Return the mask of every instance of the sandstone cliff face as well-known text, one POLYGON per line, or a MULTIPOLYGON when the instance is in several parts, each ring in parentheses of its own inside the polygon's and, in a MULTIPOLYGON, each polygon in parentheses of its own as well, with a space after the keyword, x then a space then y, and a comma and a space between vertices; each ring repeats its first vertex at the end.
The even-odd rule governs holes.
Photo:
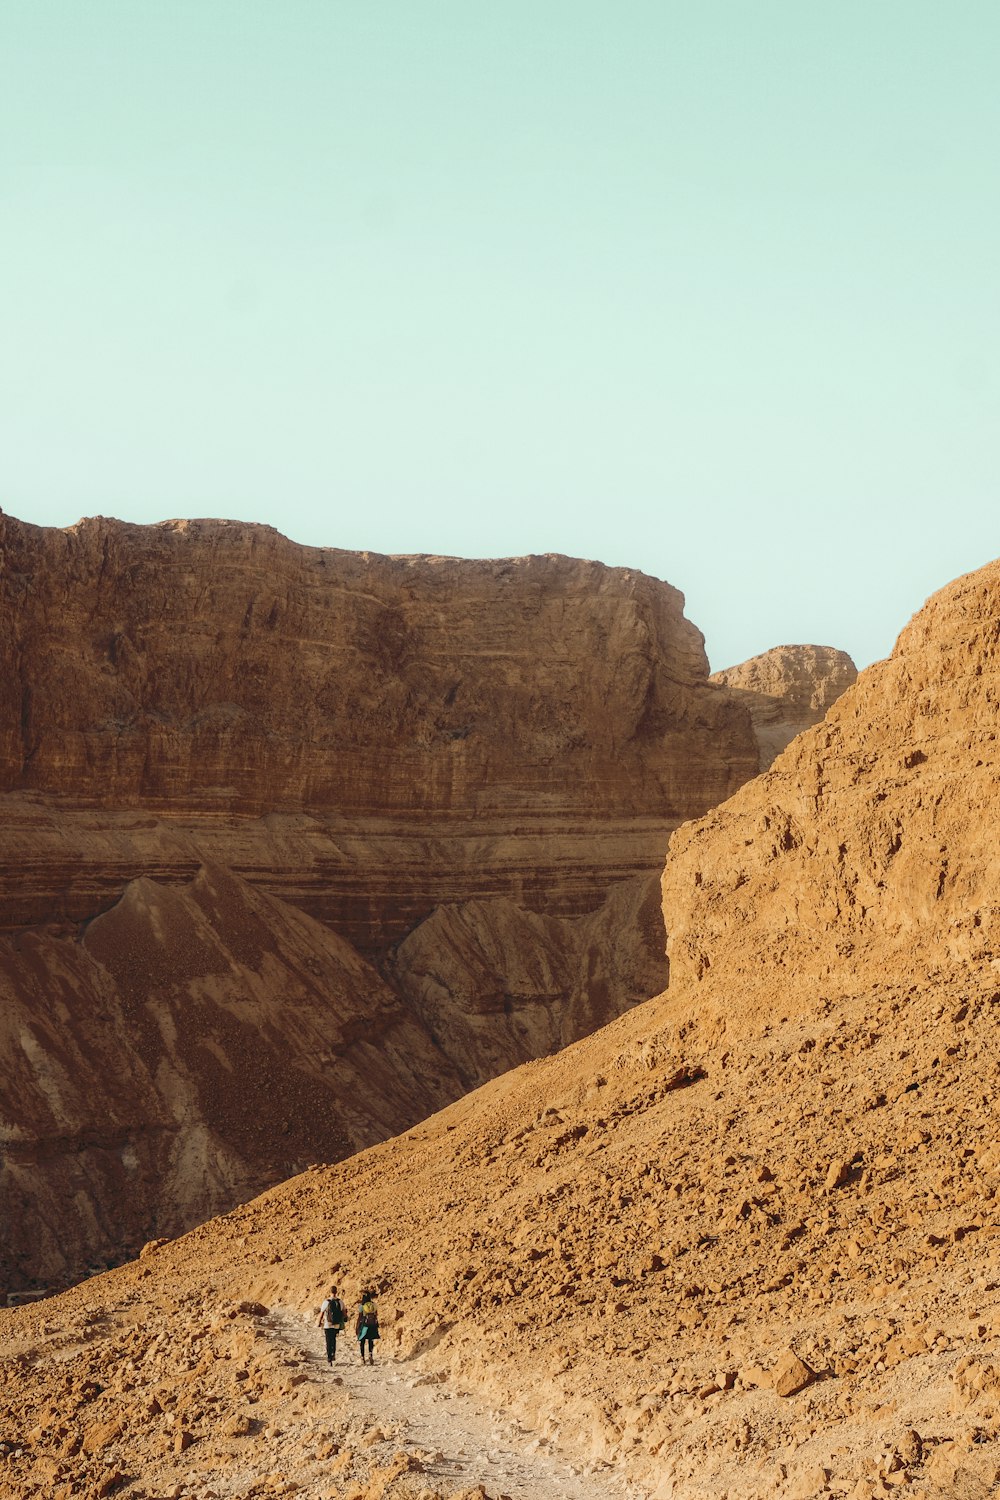
POLYGON ((554 556, 480 563, 429 557, 390 558, 298 547, 268 528, 209 521, 134 527, 99 519, 51 532, 0 517, 0 927, 6 934, 0 974, 9 1020, 0 1059, 12 1082, 3 1117, 12 1145, 0 1168, 0 1200, 11 1209, 0 1268, 7 1285, 65 1277, 222 1208, 312 1159, 332 1159, 401 1129, 468 1086, 597 1026, 665 983, 662 927, 642 882, 660 869, 669 830, 732 792, 757 766, 748 714, 708 678, 703 646, 674 588, 638 573, 554 556), (322 1061, 330 1035, 338 1058, 332 1072, 322 1061))
MULTIPOLYGON (((502 1418, 518 1421, 526 1456, 556 1449, 566 1490, 583 1500, 587 1465, 609 1486, 624 1478, 654 1500, 868 1500, 900 1490, 932 1500, 987 1499, 1000 1483, 1000 1173, 995 1100, 1000 1061, 997 860, 1000 564, 944 589, 903 633, 892 658, 869 671, 757 781, 673 839, 663 884, 673 960, 668 991, 558 1054, 503 1075, 397 1138, 336 1166, 319 1168, 41 1309, 0 1316, 0 1360, 12 1397, 0 1494, 18 1500, 106 1482, 110 1470, 135 1489, 224 1488, 235 1471, 252 1494, 274 1492, 274 1450, 246 1439, 261 1408, 280 1450, 282 1482, 338 1496, 410 1500, 449 1493, 446 1476, 403 1427, 385 1432, 382 1383, 471 1387, 502 1418), (319 1296, 333 1277, 350 1298, 373 1282, 381 1296, 380 1389, 371 1401, 371 1371, 344 1368, 341 1386, 306 1352, 319 1296), (150 1348, 151 1320, 164 1320, 164 1336, 150 1348)), ((544 991, 556 959, 531 967, 495 912, 492 939, 522 998, 544 991)), ((462 963, 444 962, 440 982, 475 1011, 497 1001, 479 982, 463 943, 462 963)), ((412 972, 429 998, 431 974, 416 943, 412 972)), ((442 918, 443 938, 460 930, 462 912, 442 918)))
POLYGON ((684 618, 678 591, 642 574, 554 556, 477 563, 430 557, 390 558, 295 546, 268 528, 221 522, 179 522, 141 528, 98 519, 53 532, 0 517, 0 787, 19 795, 7 814, 15 873, 0 890, 0 921, 11 925, 88 917, 115 899, 133 875, 188 879, 202 863, 220 863, 311 911, 368 953, 385 950, 442 903, 501 894, 533 910, 576 917, 599 906, 610 883, 658 869, 668 831, 723 799, 757 769, 746 713, 708 679, 701 636, 684 618))
POLYGON ((888 962, 895 972, 924 974, 945 963, 991 964, 1000 951, 1000 920, 997 896, 1000 862, 991 816, 1000 769, 997 746, 1000 621, 1000 563, 959 579, 934 597, 901 634, 891 658, 866 670, 816 727, 800 736, 766 773, 724 806, 674 835, 663 883, 673 976, 685 984, 711 977, 713 993, 750 993, 757 975, 785 974, 789 996, 833 981, 845 965, 855 972, 877 972, 888 962))
POLYGON ((727 688, 736 701, 744 704, 750 712, 759 749, 760 769, 765 770, 794 737, 817 722, 857 678, 857 669, 848 654, 834 648, 810 645, 793 645, 774 648, 741 664, 713 674, 710 680, 727 688))
POLYGON ((639 573, 554 556, 483 562, 431 557, 383 557, 296 546, 268 528, 222 522, 178 522, 140 528, 98 519, 62 531, 42 530, 3 518, 0 636, 5 694, 0 772, 4 789, 40 789, 84 805, 253 814, 320 809, 401 819, 522 813, 648 813, 652 798, 668 824, 720 800, 749 773, 745 723, 728 698, 708 685, 702 637, 683 617, 678 591, 639 573))

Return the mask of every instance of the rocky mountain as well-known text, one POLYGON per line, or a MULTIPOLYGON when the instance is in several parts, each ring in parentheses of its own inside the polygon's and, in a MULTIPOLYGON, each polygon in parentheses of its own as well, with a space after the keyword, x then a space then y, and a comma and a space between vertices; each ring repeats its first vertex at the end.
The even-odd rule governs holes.
MULTIPOLYGON (((223 522, 178 522, 140 528, 98 518, 63 531, 43 530, 3 518, 3 627, 4 693, 1 773, 4 790, 39 790, 87 807, 253 816, 331 811, 428 829, 463 819, 507 820, 512 807, 555 822, 597 810, 625 821, 647 815, 653 787, 660 817, 675 824, 697 806, 713 806, 747 777, 748 751, 744 716, 708 682, 702 637, 683 617, 680 593, 641 573, 553 556, 483 562, 431 557, 384 557, 297 546, 266 527, 223 522)), ((563 893, 563 905, 578 911, 583 891, 563 893)))
POLYGON ((673 838, 663 881, 671 986, 664 994, 548 1059, 504 1074, 399 1137, 344 1162, 312 1170, 176 1242, 40 1306, 0 1319, 0 1359, 11 1392, 0 1495, 316 1494, 430 1500, 457 1492, 451 1451, 426 1452, 362 1382, 360 1369, 332 1374, 303 1355, 320 1294, 332 1278, 352 1297, 373 1281, 381 1294, 384 1367, 363 1378, 471 1390, 519 1434, 525 1455, 558 1459, 567 1495, 604 1475, 605 1492, 660 1500, 867 1500, 899 1490, 914 1497, 986 1500, 1000 1482, 1000 1156, 994 1085, 1000 1065, 995 843, 988 836, 1000 788, 996 745, 1000 564, 939 593, 902 635, 889 661, 874 666, 762 776, 673 838))
POLYGON ((664 985, 663 927, 653 890, 670 830, 729 795, 757 769, 747 712, 708 678, 703 644, 675 588, 639 573, 554 556, 477 563, 434 557, 386 557, 296 546, 269 528, 211 521, 137 527, 98 518, 58 532, 0 517, 0 1040, 6 1137, 0 1168, 0 1287, 61 1283, 220 1210, 316 1159, 333 1159, 394 1134, 496 1072, 576 1039, 664 985))
POLYGON ((765 771, 793 738, 817 722, 857 678, 857 669, 848 654, 834 648, 810 645, 779 646, 738 665, 713 674, 710 680, 728 688, 733 697, 749 709, 758 745, 760 769, 765 771))
POLYGON ((456 1070, 376 973, 344 940, 305 914, 217 868, 203 870, 186 886, 139 878, 129 883, 118 902, 73 938, 37 928, 1 940, 5 1138, 0 1192, 7 1285, 29 1286, 45 1273, 63 1281, 84 1274, 88 1265, 136 1253, 149 1234, 173 1232, 249 1195, 319 1157, 345 1155, 423 1117, 432 1098, 443 1104, 462 1090, 456 1070))

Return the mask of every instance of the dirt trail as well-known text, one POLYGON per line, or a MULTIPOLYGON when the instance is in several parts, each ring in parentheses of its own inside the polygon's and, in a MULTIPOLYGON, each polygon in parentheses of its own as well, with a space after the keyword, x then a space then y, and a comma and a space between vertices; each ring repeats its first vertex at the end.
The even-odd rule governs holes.
POLYGON ((372 1457, 384 1462, 401 1451, 417 1458, 431 1483, 456 1490, 482 1485, 490 1497, 529 1500, 645 1500, 647 1492, 628 1482, 612 1464, 582 1464, 547 1439, 523 1428, 508 1415, 480 1404, 469 1394, 452 1387, 435 1374, 422 1373, 417 1365, 384 1356, 373 1367, 361 1366, 355 1340, 348 1331, 339 1342, 335 1367, 326 1364, 320 1331, 296 1313, 273 1308, 268 1322, 273 1339, 303 1358, 313 1381, 334 1382, 349 1395, 354 1415, 383 1438, 370 1440, 372 1457))

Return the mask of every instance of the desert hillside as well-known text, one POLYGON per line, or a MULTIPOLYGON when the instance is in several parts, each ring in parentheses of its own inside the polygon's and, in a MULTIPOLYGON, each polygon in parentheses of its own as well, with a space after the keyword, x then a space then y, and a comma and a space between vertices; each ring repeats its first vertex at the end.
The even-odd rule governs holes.
POLYGON ((995 1106, 1000 998, 993 822, 1000 780, 996 735, 1000 565, 939 593, 903 633, 891 659, 868 670, 826 718, 723 806, 675 834, 664 878, 665 920, 671 935, 671 988, 583 1041, 489 1083, 401 1136, 334 1166, 317 1166, 252 1203, 50 1303, 4 1315, 0 1336, 10 1398, 4 1495, 270 1495, 429 1497, 458 1493, 460 1444, 425 1452, 400 1419, 381 1419, 374 1381, 472 1390, 518 1437, 546 1497, 550 1460, 560 1460, 564 1496, 625 1493, 675 1500, 910 1496, 987 1500, 1000 1480, 1000 1159, 995 1106), (303 1354, 319 1295, 333 1278, 354 1296, 371 1281, 381 1294, 383 1370, 330 1372, 303 1354))
POLYGON ((176 1233, 318 1159, 331 1160, 398 1132, 485 1079, 578 1038, 664 986, 665 942, 656 887, 670 830, 723 799, 757 770, 748 711, 709 679, 703 643, 675 588, 639 573, 555 556, 476 563, 437 557, 386 557, 296 546, 269 528, 206 520, 139 527, 97 518, 57 532, 0 516, 0 1046, 7 1140, 0 1171, 0 1289, 57 1286, 137 1251, 150 1236, 176 1233))
POLYGON ((800 737, 753 786, 673 837, 664 882, 672 971, 689 993, 704 980, 705 999, 733 1018, 754 1000, 761 974, 769 985, 779 973, 790 1005, 836 979, 846 970, 866 977, 954 966, 989 975, 1000 952, 1000 851, 992 827, 997 790, 998 674, 1000 659, 1000 563, 952 582, 932 599, 903 632, 890 659, 867 672, 835 703, 820 726, 800 737))

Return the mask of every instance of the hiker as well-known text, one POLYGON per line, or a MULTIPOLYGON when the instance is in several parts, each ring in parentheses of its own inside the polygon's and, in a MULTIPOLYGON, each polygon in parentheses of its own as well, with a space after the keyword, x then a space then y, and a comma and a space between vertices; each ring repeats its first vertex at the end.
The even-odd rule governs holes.
POLYGON ((331 1287, 329 1294, 322 1302, 318 1323, 324 1329, 327 1363, 331 1364, 335 1361, 337 1336, 344 1329, 346 1322, 345 1308, 336 1293, 336 1287, 331 1287))
POLYGON ((365 1343, 368 1348, 368 1362, 373 1365, 373 1342, 379 1338, 378 1315, 373 1291, 366 1290, 362 1292, 355 1325, 356 1336, 358 1337, 362 1363, 365 1363, 365 1343))

